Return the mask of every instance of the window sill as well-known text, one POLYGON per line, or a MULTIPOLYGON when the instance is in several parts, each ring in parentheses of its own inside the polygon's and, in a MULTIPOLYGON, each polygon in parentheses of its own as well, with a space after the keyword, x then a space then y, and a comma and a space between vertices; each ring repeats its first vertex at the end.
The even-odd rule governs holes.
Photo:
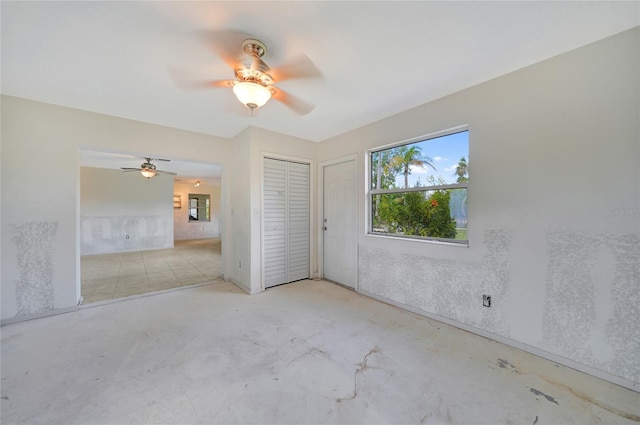
POLYGON ((398 236, 390 234, 378 233, 367 232, 366 236, 377 238, 389 239, 403 241, 415 242, 449 246, 469 248, 469 241, 465 241, 455 242, 446 240, 432 239, 427 239, 418 237, 402 236, 398 236))

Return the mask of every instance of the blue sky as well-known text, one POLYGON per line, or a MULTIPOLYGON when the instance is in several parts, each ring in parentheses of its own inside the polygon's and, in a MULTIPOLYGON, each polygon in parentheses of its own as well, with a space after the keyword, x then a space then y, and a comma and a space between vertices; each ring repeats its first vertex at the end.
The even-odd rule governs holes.
MULTIPOLYGON (((419 177, 422 185, 425 185, 427 176, 433 175, 436 179, 440 176, 448 183, 455 183, 457 178, 455 175, 455 169, 461 157, 465 157, 469 164, 468 141, 468 131, 462 132, 444 136, 418 143, 417 145, 421 147, 422 154, 431 158, 437 170, 435 171, 430 167, 421 168, 417 167, 411 167, 411 173, 408 179, 409 187, 413 187, 419 177)), ((396 177, 396 187, 404 187, 404 175, 401 174, 396 177)))

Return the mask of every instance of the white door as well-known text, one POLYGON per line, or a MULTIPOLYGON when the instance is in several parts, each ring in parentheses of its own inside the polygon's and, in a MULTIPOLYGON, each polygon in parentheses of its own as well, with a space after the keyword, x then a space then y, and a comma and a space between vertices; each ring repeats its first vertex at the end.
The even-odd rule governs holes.
POLYGON ((357 213, 355 160, 348 161, 323 167, 323 276, 327 279, 355 289, 357 275, 357 213))
POLYGON ((263 212, 263 251, 264 259, 263 263, 265 287, 273 286, 285 282, 286 274, 286 162, 264 159, 264 178, 263 195, 264 199, 263 212))
POLYGON ((294 281, 309 278, 309 165, 273 159, 265 158, 264 163, 264 205, 263 209, 264 219, 263 234, 264 276, 265 288, 294 281))

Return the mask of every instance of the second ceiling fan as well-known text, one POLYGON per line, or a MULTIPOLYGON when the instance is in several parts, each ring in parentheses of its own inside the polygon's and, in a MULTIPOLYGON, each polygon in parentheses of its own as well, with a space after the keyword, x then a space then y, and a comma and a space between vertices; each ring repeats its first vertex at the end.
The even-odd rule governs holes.
POLYGON ((172 77, 178 86, 186 90, 203 89, 222 87, 231 88, 240 102, 252 111, 264 105, 272 98, 282 103, 303 116, 313 110, 314 106, 276 87, 275 83, 290 79, 311 78, 322 78, 322 74, 305 54, 298 55, 293 61, 279 67, 270 68, 262 59, 267 51, 267 47, 265 43, 245 33, 234 30, 224 31, 200 31, 199 34, 230 67, 234 70, 235 80, 205 80, 195 81, 184 78, 174 70, 170 70, 172 77))
POLYGON ((148 157, 144 157, 145 162, 140 165, 140 168, 131 168, 121 167, 122 172, 128 172, 139 171, 144 178, 150 179, 160 173, 160 174, 177 175, 176 173, 167 171, 158 170, 155 164, 152 163, 152 161, 162 161, 169 162, 169 159, 154 158, 148 157))

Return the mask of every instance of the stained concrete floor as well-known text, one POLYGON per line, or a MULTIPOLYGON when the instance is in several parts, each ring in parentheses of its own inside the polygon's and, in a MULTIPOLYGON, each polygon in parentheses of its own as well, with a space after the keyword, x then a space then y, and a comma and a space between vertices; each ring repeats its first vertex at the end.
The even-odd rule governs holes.
POLYGON ((1 424, 196 424, 294 424, 375 424, 630 424, 640 420, 639 394, 467 332, 400 310, 324 281, 300 281, 250 297, 231 284, 222 282, 84 308, 76 312, 4 326, 2 330, 1 424))

